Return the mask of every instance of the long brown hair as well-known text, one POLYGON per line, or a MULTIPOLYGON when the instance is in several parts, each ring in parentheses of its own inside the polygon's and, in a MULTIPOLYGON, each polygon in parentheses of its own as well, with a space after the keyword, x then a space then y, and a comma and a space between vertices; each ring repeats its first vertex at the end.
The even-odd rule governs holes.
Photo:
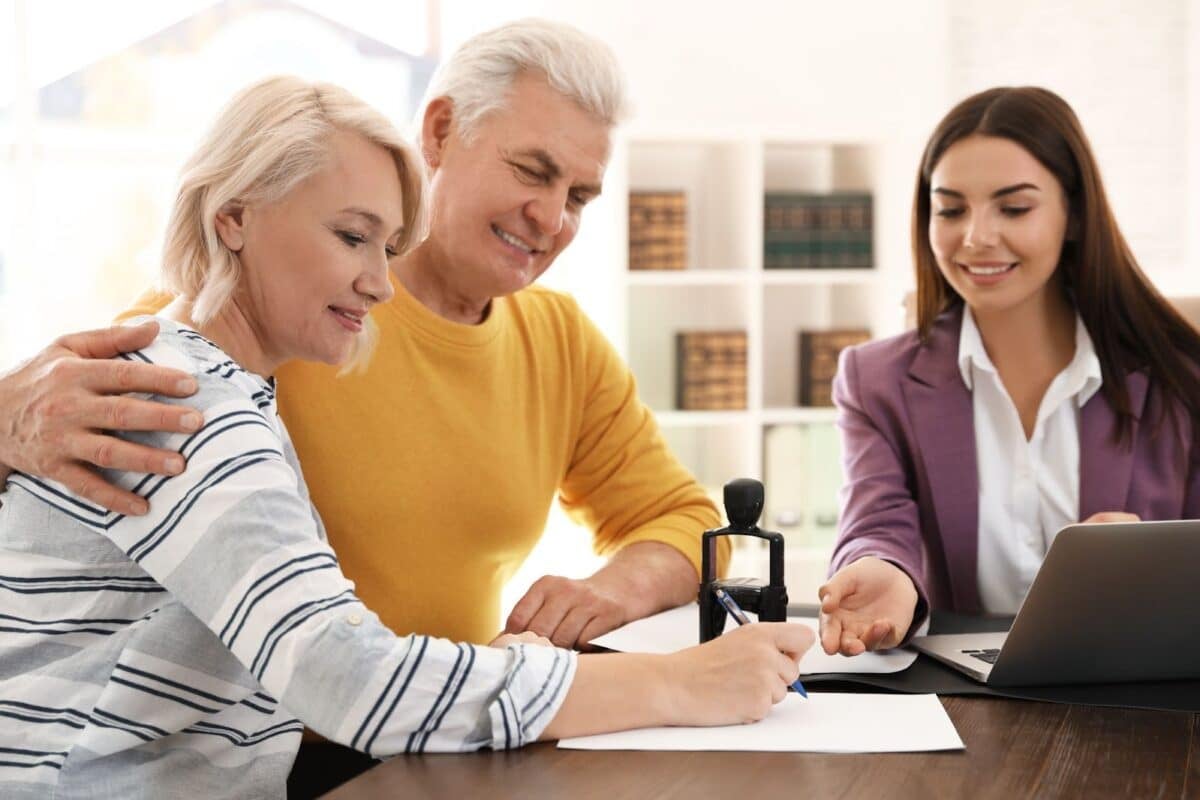
POLYGON ((964 301, 938 269, 929 238, 931 174, 947 149, 961 139, 977 134, 1008 139, 1024 148, 1057 178, 1068 200, 1072 234, 1064 244, 1058 269, 1073 295, 1076 308, 1092 340, 1101 366, 1104 395, 1118 415, 1120 437, 1130 433, 1133 418, 1125 377, 1127 373, 1144 369, 1154 385, 1181 404, 1196 425, 1200 427, 1200 335, 1161 295, 1144 276, 1119 229, 1106 196, 1094 155, 1075 113, 1061 97, 1046 89, 1034 87, 999 87, 976 94, 957 104, 940 122, 925 148, 917 178, 912 220, 912 243, 916 275, 918 334, 925 341, 938 315, 964 301))

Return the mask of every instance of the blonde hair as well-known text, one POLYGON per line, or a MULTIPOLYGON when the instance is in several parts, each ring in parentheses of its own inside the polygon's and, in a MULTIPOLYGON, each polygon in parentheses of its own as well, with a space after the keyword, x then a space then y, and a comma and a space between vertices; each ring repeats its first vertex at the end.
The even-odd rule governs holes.
MULTIPOLYGON (((427 89, 422 110, 435 98, 446 97, 453 103, 456 131, 469 142, 479 123, 486 115, 504 107, 512 84, 521 75, 529 72, 542 74, 552 88, 610 128, 620 123, 627 113, 624 82, 614 54, 605 43, 567 24, 528 17, 476 35, 464 43, 436 70, 427 89)), ((415 137, 419 146, 422 112, 417 119, 415 137)))
MULTIPOLYGON (((238 255, 226 246, 216 231, 215 219, 226 206, 275 202, 324 166, 330 155, 330 139, 337 131, 354 132, 389 151, 395 160, 401 183, 403 226, 398 249, 403 254, 422 240, 427 225, 423 163, 392 123, 383 115, 339 86, 286 76, 263 79, 240 91, 225 107, 182 170, 180 184, 165 235, 161 277, 165 288, 190 302, 192 320, 200 326, 215 317, 231 298, 242 276, 238 255)), ((346 368, 364 367, 378 332, 369 318, 346 368)))

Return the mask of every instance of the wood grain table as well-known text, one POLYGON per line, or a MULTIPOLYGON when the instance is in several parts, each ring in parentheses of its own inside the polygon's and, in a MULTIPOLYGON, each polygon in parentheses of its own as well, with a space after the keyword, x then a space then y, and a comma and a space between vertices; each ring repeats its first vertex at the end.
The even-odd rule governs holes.
POLYGON ((1032 702, 986 697, 943 697, 942 701, 966 746, 966 752, 868 755, 831 755, 792 753, 728 753, 589 751, 559 750, 550 742, 515 751, 449 755, 401 756, 378 766, 325 796, 329 800, 394 797, 562 799, 725 798, 740 800, 761 797, 833 798, 910 797, 1000 798, 1039 797, 1200 798, 1200 715, 1032 702))

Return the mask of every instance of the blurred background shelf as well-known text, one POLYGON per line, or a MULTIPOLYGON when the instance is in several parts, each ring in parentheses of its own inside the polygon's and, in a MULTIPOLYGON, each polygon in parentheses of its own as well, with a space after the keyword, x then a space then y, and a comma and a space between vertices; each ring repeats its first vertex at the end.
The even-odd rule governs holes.
MULTIPOLYGON (((607 186, 611 238, 625 246, 621 298, 625 350, 643 400, 653 409, 669 445, 719 504, 723 483, 737 477, 759 477, 767 487, 762 525, 786 535, 790 593, 798 600, 816 596, 835 539, 841 468, 835 409, 800 405, 800 332, 859 329, 876 338, 900 332, 905 324, 901 300, 906 289, 907 199, 911 178, 911 153, 873 142, 808 140, 752 131, 704 135, 640 130, 627 133, 617 142, 607 186), (676 335, 696 331, 745 331, 745 409, 736 411, 678 411, 676 335), (858 248, 868 254, 869 266, 850 268, 766 269, 767 228, 771 226, 776 264, 780 247, 812 247, 820 260, 823 228, 810 239, 806 229, 780 230, 788 204, 807 210, 857 202, 867 208, 866 227, 858 225, 858 248), (644 270, 637 262, 655 243, 677 243, 671 269, 644 270), (672 213, 655 216, 645 210, 666 197, 672 213)), ((736 574, 766 575, 766 552, 755 541, 740 542, 733 569, 736 574)))
POLYGON ((744 412, 734 411, 683 411, 670 410, 653 412, 661 428, 702 428, 732 425, 744 425, 750 422, 750 415, 744 412))
POLYGON ((764 270, 762 277, 763 283, 769 285, 787 285, 823 286, 841 284, 859 285, 872 283, 876 278, 875 269, 796 269, 794 270, 764 270))
POLYGON ((723 270, 681 270, 677 271, 659 270, 629 271, 628 282, 630 286, 658 287, 681 286, 717 286, 742 285, 747 279, 746 270, 731 269, 723 270))

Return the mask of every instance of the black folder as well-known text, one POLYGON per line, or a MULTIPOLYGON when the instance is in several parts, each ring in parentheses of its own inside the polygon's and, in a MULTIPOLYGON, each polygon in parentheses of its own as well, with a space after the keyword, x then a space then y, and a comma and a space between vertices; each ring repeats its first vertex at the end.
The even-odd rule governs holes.
MULTIPOLYGON (((1125 683, 1011 688, 1000 689, 987 686, 921 653, 909 668, 894 674, 866 674, 832 673, 804 677, 804 686, 812 691, 879 692, 950 695, 976 695, 1084 705, 1200 713, 1200 679, 1125 683)), ((977 617, 934 611, 931 617, 930 634, 951 634, 1008 631, 1013 617, 977 617)), ((790 606, 789 616, 816 616, 816 606, 790 606)), ((1148 654, 1148 657, 1169 657, 1162 654, 1148 654)))

